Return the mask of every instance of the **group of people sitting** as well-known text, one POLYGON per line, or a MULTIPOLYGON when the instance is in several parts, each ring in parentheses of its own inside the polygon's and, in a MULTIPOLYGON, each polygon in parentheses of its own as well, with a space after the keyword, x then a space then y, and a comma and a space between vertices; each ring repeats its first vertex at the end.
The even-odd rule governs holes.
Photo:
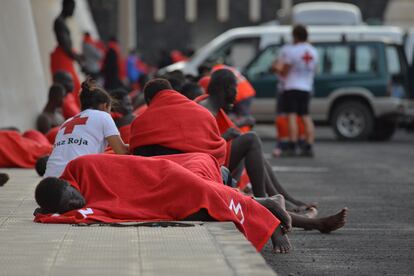
MULTIPOLYGON (((91 78, 82 83, 79 95, 80 112, 64 121, 60 113, 64 99, 70 89, 70 75, 63 72, 56 73, 49 94, 49 101, 38 120, 38 129, 45 134, 26 137, 14 130, 0 130, 0 139, 43 141, 44 147, 33 155, 34 149, 23 144, 21 151, 28 150, 23 159, 33 158, 24 167, 34 167, 44 177, 36 187, 35 198, 40 207, 35 212, 35 221, 46 223, 78 223, 181 220, 232 221, 258 251, 271 239, 275 252, 288 253, 292 247, 286 234, 294 227, 328 233, 344 226, 347 213, 346 207, 332 216, 317 217, 316 203, 306 203, 295 198, 286 191, 276 177, 269 162, 264 158, 261 140, 255 132, 242 132, 228 115, 237 96, 237 80, 233 72, 225 68, 213 71, 204 92, 196 83, 188 81, 184 84, 170 75, 148 81, 140 95, 145 104, 134 108, 128 93, 120 89, 107 92, 91 78), (245 174, 251 184, 251 194, 246 194, 239 184, 245 174)), ((17 156, 11 152, 18 146, 11 147, 8 151, 0 145, 0 161, 5 155, 17 156)))

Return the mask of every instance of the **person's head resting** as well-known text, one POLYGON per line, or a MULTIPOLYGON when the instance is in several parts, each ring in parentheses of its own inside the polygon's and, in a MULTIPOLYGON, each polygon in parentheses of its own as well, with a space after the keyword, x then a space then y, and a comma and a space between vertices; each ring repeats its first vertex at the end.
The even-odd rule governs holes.
POLYGON ((79 191, 64 180, 53 177, 47 177, 40 181, 35 190, 35 199, 38 205, 47 213, 65 213, 69 211, 79 209, 85 206, 86 202, 84 198, 79 191))
POLYGON ((68 93, 73 91, 74 87, 74 82, 72 77, 71 74, 65 71, 61 70, 57 71, 56 71, 53 76, 53 82, 56 83, 60 84, 64 87, 66 91, 64 92, 68 93))
POLYGON ((112 100, 109 94, 92 79, 88 77, 88 79, 84 81, 81 85, 81 91, 79 96, 81 104, 81 110, 92 109, 108 112, 110 112, 112 100))
POLYGON ((123 89, 116 89, 112 91, 111 90, 110 94, 114 101, 112 109, 113 111, 118 112, 124 115, 128 115, 132 113, 133 111, 133 107, 130 99, 127 92, 123 89))
POLYGON ((160 78, 156 78, 146 83, 146 84, 143 91, 144 91, 144 97, 147 104, 149 105, 154 96, 159 92, 163 90, 170 90, 173 88, 172 87, 168 80, 160 78))
POLYGON ((62 10, 61 15, 62 13, 63 17, 71 17, 73 15, 75 7, 75 1, 73 0, 63 0, 62 5, 62 10))
POLYGON ((50 87, 48 97, 48 101, 54 105, 59 107, 62 106, 64 98, 66 94, 65 89, 61 84, 55 83, 50 87))
POLYGON ((308 33, 306 28, 304 25, 298 24, 293 27, 292 34, 294 43, 297 43, 306 42, 308 38, 308 33))
POLYGON ((235 100, 237 92, 237 81, 235 76, 230 70, 226 69, 219 69, 221 70, 214 71, 210 79, 207 89, 209 95, 214 99, 218 100, 220 103, 220 107, 228 111, 232 106, 235 100))
POLYGON ((182 94, 188 98, 188 99, 193 100, 203 94, 203 89, 196 83, 192 82, 188 82, 184 84, 180 92, 182 94))
POLYGON ((38 159, 37 160, 35 164, 35 169, 39 176, 43 176, 45 174, 47 163, 49 156, 47 155, 45 156, 43 156, 38 159))

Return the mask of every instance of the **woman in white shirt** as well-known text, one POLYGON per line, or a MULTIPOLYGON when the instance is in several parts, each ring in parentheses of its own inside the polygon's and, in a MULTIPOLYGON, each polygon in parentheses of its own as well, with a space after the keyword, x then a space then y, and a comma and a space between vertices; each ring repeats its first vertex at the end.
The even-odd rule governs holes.
POLYGON ((124 143, 114 122, 110 114, 112 100, 108 93, 102 88, 97 85, 91 78, 82 83, 82 89, 80 93, 81 111, 79 114, 69 119, 62 124, 55 139, 54 148, 47 162, 46 168, 45 177, 59 177, 63 171, 67 163, 76 158, 83 155, 103 153, 108 144, 116 154, 128 154, 128 145, 124 143))

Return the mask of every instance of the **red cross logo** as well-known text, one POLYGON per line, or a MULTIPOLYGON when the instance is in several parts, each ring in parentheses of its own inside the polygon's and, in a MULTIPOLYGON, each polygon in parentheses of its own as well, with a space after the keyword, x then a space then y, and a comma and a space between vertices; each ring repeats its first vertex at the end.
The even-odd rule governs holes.
POLYGON ((311 55, 310 54, 308 51, 306 51, 303 57, 302 56, 302 60, 306 63, 307 66, 313 59, 313 56, 311 55))
POLYGON ((73 117, 73 119, 69 121, 62 125, 61 129, 65 128, 64 134, 71 134, 73 131, 75 127, 75 126, 80 125, 85 125, 88 119, 88 117, 82 117, 81 119, 80 115, 76 115, 78 116, 73 117))

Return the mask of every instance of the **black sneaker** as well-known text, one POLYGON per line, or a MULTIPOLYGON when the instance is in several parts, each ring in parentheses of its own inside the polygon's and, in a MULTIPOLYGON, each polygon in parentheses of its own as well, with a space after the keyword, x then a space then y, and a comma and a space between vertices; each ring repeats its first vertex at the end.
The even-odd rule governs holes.
POLYGON ((9 178, 8 174, 4 173, 0 173, 0 186, 3 186, 9 179, 9 178))
POLYGON ((306 149, 302 149, 300 153, 300 156, 305 157, 314 157, 314 152, 312 148, 304 148, 306 149))

